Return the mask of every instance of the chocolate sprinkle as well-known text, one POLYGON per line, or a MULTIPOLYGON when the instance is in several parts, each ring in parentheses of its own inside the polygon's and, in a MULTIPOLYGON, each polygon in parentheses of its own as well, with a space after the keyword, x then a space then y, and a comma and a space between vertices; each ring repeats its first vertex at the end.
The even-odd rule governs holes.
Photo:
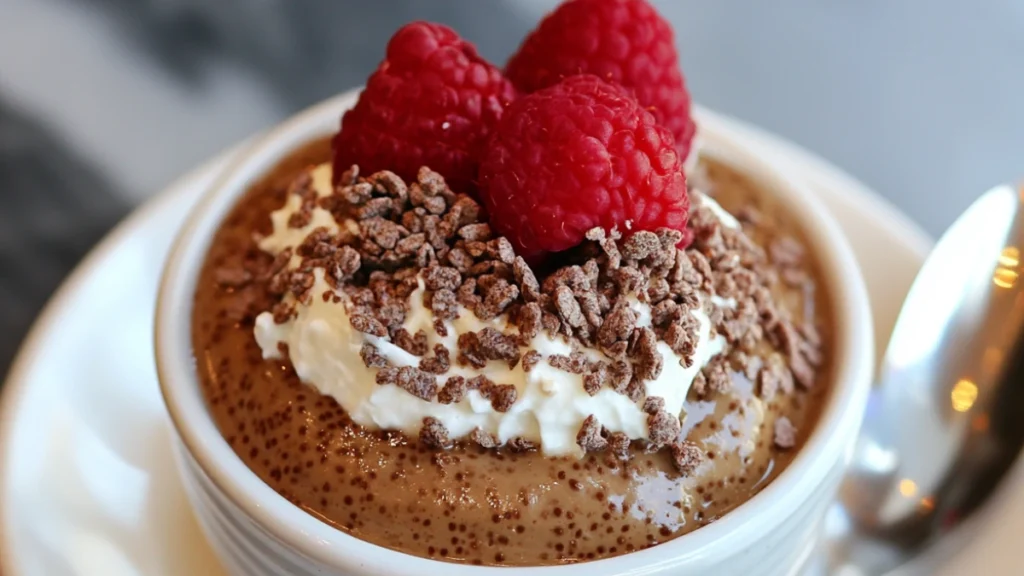
POLYGON ((631 439, 624 432, 614 432, 608 436, 608 450, 617 458, 624 461, 629 459, 629 451, 631 443, 631 439))
POLYGON ((659 448, 676 441, 680 433, 681 429, 679 418, 662 409, 650 414, 647 419, 649 430, 648 438, 652 445, 659 448))
POLYGON ((490 387, 489 394, 492 405, 495 410, 499 412, 507 412, 515 402, 517 398, 517 390, 512 384, 502 384, 500 385, 494 385, 490 387))
POLYGON ((507 444, 510 450, 514 452, 522 452, 535 451, 537 448, 537 444, 523 437, 516 437, 509 440, 507 444))
POLYGON ((368 343, 364 343, 360 351, 360 355, 366 367, 371 368, 384 368, 387 364, 386 358, 379 354, 376 346, 368 343))
POLYGON ((782 416, 775 421, 774 428, 773 441, 775 446, 780 449, 785 450, 792 448, 796 445, 796 429, 787 417, 782 416))
POLYGON ((443 404, 451 404, 460 402, 465 396, 468 386, 465 378, 461 376, 456 375, 450 377, 438 394, 438 401, 443 404))
POLYGON ((542 358, 541 354, 534 350, 530 350, 523 356, 522 361, 522 367, 525 372, 529 372, 542 358))
POLYGON ((354 314, 350 316, 350 323, 355 330, 378 337, 382 337, 387 335, 387 331, 382 323, 375 318, 362 314, 354 314))
POLYGON ((433 350, 435 354, 431 357, 426 357, 420 360, 419 367, 423 371, 438 375, 445 374, 450 368, 450 351, 442 344, 436 344, 433 350))
POLYGON ((397 385, 408 392, 424 400, 432 400, 437 393, 437 387, 436 380, 434 376, 417 368, 406 366, 399 369, 396 381, 397 385))
POLYGON ((432 417, 424 417, 423 424, 419 436, 420 442, 431 448, 438 449, 445 449, 449 447, 451 443, 449 437, 449 433, 446 427, 438 420, 432 417))
POLYGON ((500 443, 496 437, 479 428, 475 428, 470 435, 471 440, 483 448, 487 449, 499 447, 500 443))
POLYGON ((594 415, 590 415, 584 421, 576 437, 576 442, 584 452, 599 452, 605 450, 608 446, 608 441, 602 436, 603 428, 594 415))
POLYGON ((682 476, 692 476, 704 458, 704 453, 695 443, 688 441, 673 443, 670 447, 673 462, 682 476))

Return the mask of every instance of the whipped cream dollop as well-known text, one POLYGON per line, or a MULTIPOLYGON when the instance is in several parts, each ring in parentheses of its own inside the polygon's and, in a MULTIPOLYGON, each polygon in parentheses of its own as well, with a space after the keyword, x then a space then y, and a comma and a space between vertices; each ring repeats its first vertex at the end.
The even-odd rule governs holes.
MULTIPOLYGON (((489 361, 482 369, 452 362, 448 372, 438 377, 439 384, 454 375, 469 378, 482 375, 497 383, 515 386, 518 399, 504 412, 498 410, 477 390, 469 390, 461 401, 446 404, 421 398, 394 384, 376 384, 377 368, 367 367, 360 354, 364 344, 371 344, 393 367, 418 366, 421 359, 384 338, 354 330, 348 318, 353 305, 342 290, 334 288, 322 269, 314 269, 313 298, 307 303, 294 302, 295 316, 281 324, 267 311, 257 317, 254 334, 265 358, 282 358, 285 352, 300 379, 325 395, 332 396, 357 424, 373 429, 399 430, 412 436, 419 432, 428 416, 444 424, 451 438, 463 438, 479 428, 503 443, 518 437, 535 443, 546 456, 583 455, 576 437, 588 416, 593 416, 610 432, 622 432, 632 439, 648 439, 648 413, 626 395, 605 387, 592 396, 584 389, 583 376, 556 368, 547 361, 550 356, 569 356, 573 350, 567 340, 541 331, 520 349, 537 351, 542 359, 528 371, 521 361, 511 368, 506 361, 489 361)), ((711 336, 711 321, 701 305, 687 312, 698 322, 697 341, 689 368, 665 342, 658 340, 657 349, 665 361, 658 377, 644 382, 646 395, 663 398, 665 411, 679 415, 692 383, 702 368, 727 346, 723 336, 711 336)), ((502 332, 514 331, 505 315, 483 321, 470 310, 460 306, 456 320, 445 320, 447 336, 439 336, 434 328, 435 316, 424 302, 424 278, 418 278, 419 287, 410 294, 404 327, 410 334, 425 333, 431 349, 438 343, 455 352, 459 335, 490 327, 502 332)), ((315 207, 307 225, 301 228, 288 227, 291 216, 301 209, 301 199, 291 194, 283 207, 271 214, 273 232, 261 241, 260 248, 274 255, 299 245, 314 228, 359 230, 355 221, 337 222, 329 211, 315 207)), ((312 187, 320 197, 333 193, 329 163, 311 169, 312 187)), ((631 297, 629 304, 637 318, 637 327, 651 326, 651 307, 631 297)), ((727 227, 736 226, 736 221, 712 200, 704 199, 727 227)), ((590 360, 611 361, 600 350, 584 347, 579 350, 590 360)), ((699 299, 710 298, 718 307, 734 304, 707 294, 699 294, 699 299)), ((299 265, 296 256, 290 266, 299 265)))

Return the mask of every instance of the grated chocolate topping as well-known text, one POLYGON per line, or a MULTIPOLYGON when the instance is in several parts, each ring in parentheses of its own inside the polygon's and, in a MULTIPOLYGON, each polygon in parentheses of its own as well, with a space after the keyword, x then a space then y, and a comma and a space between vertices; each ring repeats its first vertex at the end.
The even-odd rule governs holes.
POLYGON ((520 353, 515 339, 502 333, 494 328, 488 327, 476 332, 468 332, 461 334, 458 339, 459 353, 458 360, 460 364, 482 368, 491 360, 503 360, 507 362, 510 368, 514 368, 520 358, 520 353))
POLYGON ((449 378, 442 389, 438 392, 438 401, 443 404, 451 404, 460 402, 464 398, 466 393, 469 388, 466 379, 462 376, 456 375, 449 378))
POLYGON ((426 417, 423 421, 423 425, 419 435, 421 443, 429 447, 437 449, 443 449, 448 448, 451 444, 447 428, 438 419, 431 417, 426 417))
POLYGON ((584 452, 600 452, 605 450, 608 446, 608 442, 605 436, 606 432, 594 415, 590 415, 584 421, 576 437, 576 442, 584 452))
POLYGON ((360 355, 367 368, 383 368, 387 366, 387 362, 386 358, 378 353, 377 347, 366 342, 361 348, 360 355))
MULTIPOLYGON (((822 360, 821 337, 812 323, 796 324, 774 303, 771 290, 778 282, 812 291, 803 245, 786 235, 773 240, 766 252, 740 230, 723 225, 695 190, 690 220, 694 241, 685 251, 676 248, 683 234, 673 230, 638 231, 624 237, 619 231, 593 228, 580 246, 561 255, 564 265, 541 276, 483 221, 480 205, 468 196, 451 192, 440 175, 424 167, 409 184, 388 170, 361 177, 355 165, 343 174, 332 194, 318 199, 307 175, 296 180, 288 191, 301 197, 302 206, 288 226, 307 227, 315 206, 330 211, 337 222, 355 222, 359 233, 314 228, 297 249, 281 251, 260 275, 246 270, 224 274, 221 283, 227 289, 259 280, 283 300, 272 308, 275 322, 286 323, 296 316, 295 303, 309 303, 317 267, 335 291, 316 296, 339 303, 343 294, 352 329, 390 342, 419 359, 418 366, 393 367, 375 345, 366 342, 359 353, 365 366, 377 370, 377 384, 393 384, 424 400, 450 404, 462 402, 470 390, 477 390, 499 412, 509 411, 519 397, 515 386, 479 377, 446 376, 454 364, 480 369, 495 361, 530 371, 540 362, 581 377, 582 388, 592 397, 606 388, 626 396, 648 413, 649 447, 669 449, 681 473, 689 473, 699 462, 700 452, 680 439, 680 415, 666 412, 662 398, 646 397, 646 383, 661 376, 666 359, 658 349, 661 341, 678 356, 683 367, 693 366, 701 325, 693 313, 700 308, 712 319, 711 333, 725 338, 729 350, 706 365, 692 383, 692 393, 701 398, 730 391, 733 370, 756 378, 758 394, 765 399, 812 387, 822 360), (437 335, 448 336, 449 323, 467 310, 483 321, 505 316, 508 328, 491 327, 459 334, 456 351, 439 344, 430 349, 426 332, 409 333, 404 326, 412 294, 421 289, 437 335), (544 356, 530 345, 540 333, 569 342, 572 354, 544 356), (650 305, 651 325, 639 326, 634 302, 650 305), (606 358, 593 361, 580 351, 585 348, 600 350, 606 358), (766 340, 777 352, 764 351, 766 340), (296 254, 300 264, 288 267, 296 254), (718 300, 699 296, 714 293, 718 300)), ((583 451, 608 451, 620 458, 629 455, 630 439, 622 433, 610 433, 590 415, 576 438, 583 451)), ((440 421, 425 421, 420 441, 435 448, 452 444, 440 421)), ((485 448, 498 447, 499 441, 478 429, 470 439, 485 448)), ((534 449, 526 439, 509 440, 509 449, 534 449)), ((757 211, 746 209, 740 222, 757 222, 757 211)))
POLYGON ((542 359, 542 355, 535 350, 530 350, 524 354, 522 358, 522 366, 524 371, 528 372, 542 359))
POLYGON ((656 448, 660 448, 673 443, 677 441, 681 430, 680 420, 678 416, 671 414, 663 409, 650 413, 647 420, 649 429, 648 438, 652 446, 656 448))
POLYGON ((471 441, 486 449, 489 448, 497 448, 502 444, 494 436, 489 433, 478 428, 476 428, 471 432, 470 437, 471 441))
POLYGON ((774 429, 773 440, 775 447, 784 450, 792 448, 796 445, 796 429, 787 417, 779 417, 775 422, 774 429))
POLYGON ((674 443, 670 446, 670 450, 673 461, 676 467, 683 476, 692 476, 696 469, 703 461, 705 456, 703 451, 693 442, 686 441, 674 443))
MULTIPOLYGON (((787 274, 792 276, 798 272, 804 279, 804 290, 814 290, 808 273, 804 247, 791 236, 782 235, 772 240, 767 253, 740 230, 725 226, 703 202, 703 193, 693 192, 694 200, 690 220, 695 233, 694 243, 687 251, 696 270, 714 286, 717 296, 735 301, 733 306, 714 306, 711 312, 715 332, 724 336, 731 347, 746 354, 748 358, 762 355, 761 344, 766 338, 784 357, 784 365, 772 364, 764 375, 758 377, 762 397, 769 397, 777 390, 791 394, 790 382, 796 382, 803 390, 812 387, 821 363, 821 340, 814 325, 809 323, 796 326, 785 308, 776 306, 771 291, 787 274)), ((712 383, 705 373, 703 379, 709 387, 708 392, 715 392, 715 382, 724 383, 717 371, 710 374, 718 379, 712 383)), ((756 221, 761 218, 751 206, 745 209, 745 221, 756 221)), ((742 373, 746 366, 738 366, 742 373)))
POLYGON ((442 344, 436 344, 434 347, 434 355, 431 357, 426 357, 420 360, 419 367, 423 371, 438 375, 447 373, 450 368, 450 351, 442 344))

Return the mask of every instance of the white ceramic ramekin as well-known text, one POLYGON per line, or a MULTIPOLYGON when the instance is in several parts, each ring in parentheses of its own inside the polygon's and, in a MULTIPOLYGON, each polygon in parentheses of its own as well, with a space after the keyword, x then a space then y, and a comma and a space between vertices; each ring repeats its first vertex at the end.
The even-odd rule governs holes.
POLYGON ((714 523, 663 545, 614 558, 575 565, 525 568, 484 568, 443 563, 382 548, 337 531, 286 501, 248 469, 219 433, 199 390, 190 338, 190 312, 199 269, 216 228, 242 193, 280 159, 304 143, 337 130, 341 114, 355 102, 354 91, 322 103, 298 115, 263 136, 226 171, 188 218, 165 267, 156 313, 156 354, 160 384, 178 438, 176 457, 189 497, 208 539, 232 573, 242 576, 272 575, 416 576, 438 574, 449 576, 563 576, 700 574, 773 576, 799 574, 813 552, 825 510, 833 498, 859 428, 873 370, 872 317, 864 284, 854 257, 837 224, 803 183, 763 162, 716 123, 713 115, 698 113, 704 153, 725 162, 757 180, 785 205, 804 229, 821 260, 834 307, 836 335, 834 389, 815 432, 788 468, 759 494, 714 523))

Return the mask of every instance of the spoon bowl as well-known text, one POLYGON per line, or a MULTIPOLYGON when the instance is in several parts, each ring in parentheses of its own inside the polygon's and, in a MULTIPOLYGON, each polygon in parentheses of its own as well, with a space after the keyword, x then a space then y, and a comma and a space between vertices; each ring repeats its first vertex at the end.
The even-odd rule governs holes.
POLYGON ((830 574, 884 574, 903 565, 955 531, 984 504, 1016 462, 1024 443, 1024 279, 1019 278, 1024 250, 1024 191, 1004 184, 982 195, 945 233, 918 274, 898 318, 871 396, 853 459, 828 520, 826 560, 830 574))

